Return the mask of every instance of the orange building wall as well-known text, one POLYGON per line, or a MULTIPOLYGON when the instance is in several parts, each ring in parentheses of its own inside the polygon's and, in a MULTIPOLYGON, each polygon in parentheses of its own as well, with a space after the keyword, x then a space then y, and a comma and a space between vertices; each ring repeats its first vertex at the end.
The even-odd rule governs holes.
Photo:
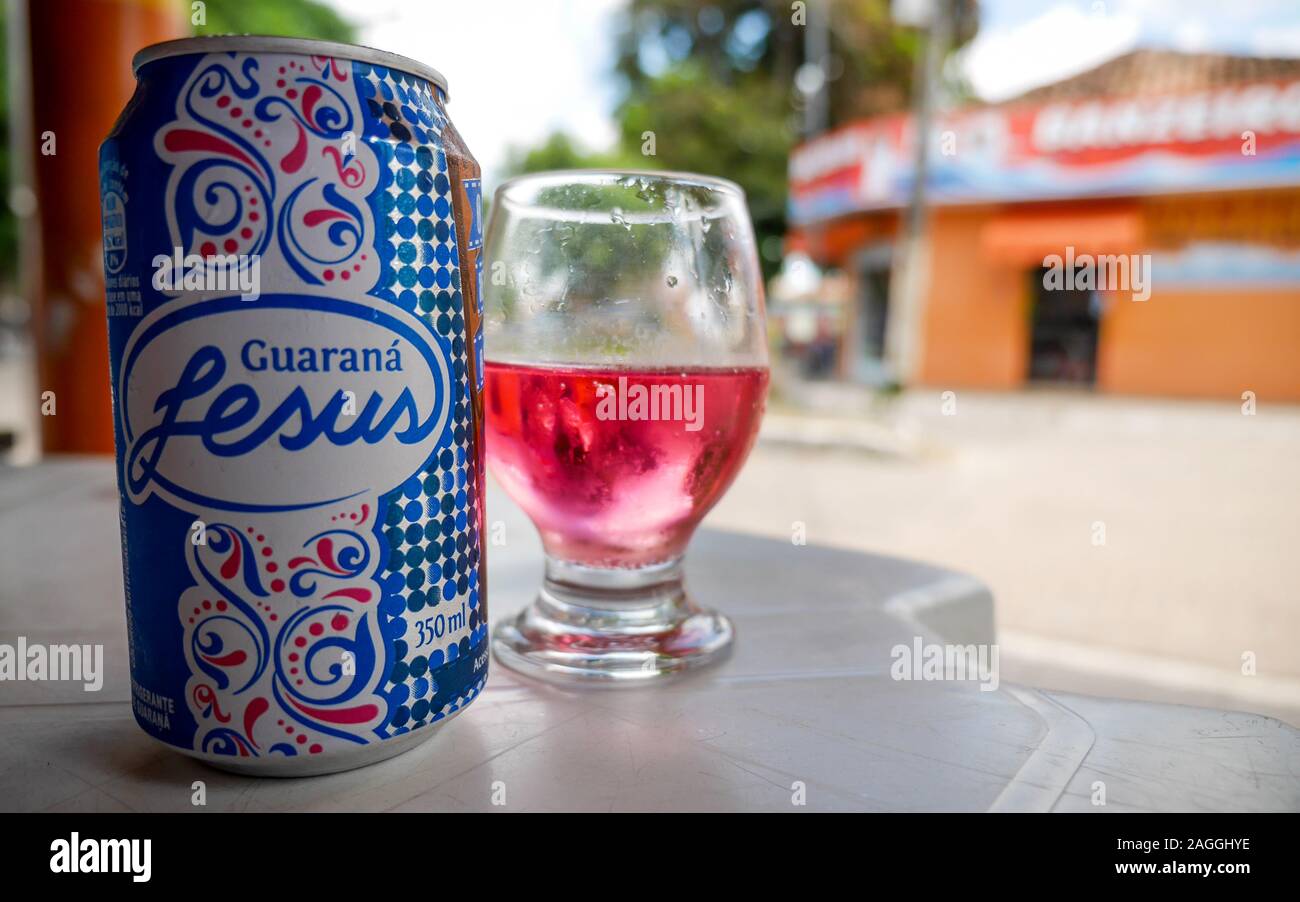
POLYGON ((981 245, 982 228, 992 214, 987 208, 933 210, 929 222, 931 269, 923 316, 918 380, 924 384, 946 387, 1014 388, 1024 384, 1029 344, 1026 275, 1022 268, 990 260, 981 245))
POLYGON ((1258 400, 1300 401, 1300 290, 1242 293, 1161 291, 1156 281, 1149 301, 1136 303, 1125 297, 1113 298, 1102 321, 1098 366, 1098 388, 1107 392, 1229 399, 1239 399, 1243 391, 1255 391, 1258 400))
MULTIPOLYGON (((1133 302, 1125 292, 1111 296, 1101 323, 1097 367, 1097 390, 1117 394, 1236 399, 1249 389, 1261 400, 1300 401, 1300 288, 1245 292, 1162 290, 1157 279, 1146 302, 1133 302)), ((998 213, 997 207, 937 209, 930 220, 931 270, 922 329, 919 382, 936 387, 1017 388, 1026 383, 1031 308, 1028 265, 998 259, 982 245, 985 227, 998 213)), ((1194 234, 1178 237, 1227 240, 1259 238, 1232 234, 1227 218, 1217 209, 1194 234)), ((1236 195, 1235 203, 1260 212, 1271 206, 1300 210, 1300 196, 1280 195, 1236 195)), ((1175 222, 1188 222, 1215 199, 1165 198, 1159 202, 1170 209, 1175 222)), ((1091 246, 1095 241, 1080 241, 1079 253, 1114 252, 1120 249, 1091 246)), ((1164 219, 1148 208, 1140 213, 1150 231, 1164 219)), ((1082 202, 1075 209, 1092 213, 1115 205, 1082 202)), ((1127 250, 1147 252, 1158 248, 1134 247, 1127 250)))
MULTIPOLYGON (((1041 259, 1048 241, 1048 252, 1063 253, 1065 243, 1075 244, 1079 253, 1157 253, 1197 241, 1234 241, 1300 248, 1300 190, 1126 200, 932 209, 929 219, 930 269, 919 335, 920 357, 915 383, 941 388, 1016 389, 1026 384, 1032 311, 1029 272, 1041 259), (1021 253, 989 247, 988 224, 1024 216, 1031 224, 1020 229, 1021 253), (1063 239, 1051 225, 1051 217, 1077 218, 1063 239), (1045 216, 1043 228, 1033 225, 1033 215, 1045 216), (1133 228, 1118 228, 1128 216, 1133 228)), ((1097 391, 1117 394, 1236 399, 1249 389, 1261 400, 1300 402, 1300 288, 1245 292, 1162 290, 1157 277, 1147 302, 1133 302, 1126 291, 1109 296, 1101 324, 1097 364, 1097 391)), ((823 263, 850 268, 853 249, 892 232, 893 218, 879 214, 840 223, 801 239, 805 248, 823 263)))

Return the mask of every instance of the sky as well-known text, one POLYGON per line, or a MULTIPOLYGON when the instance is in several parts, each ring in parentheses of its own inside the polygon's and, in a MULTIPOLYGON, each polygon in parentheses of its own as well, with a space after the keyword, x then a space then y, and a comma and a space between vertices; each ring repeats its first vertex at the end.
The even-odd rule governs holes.
POLYGON ((495 186, 510 146, 539 145, 553 130, 564 129, 592 150, 611 146, 618 135, 612 116, 617 88, 609 74, 613 64, 612 32, 622 0, 326 0, 359 27, 360 43, 404 55, 434 67, 449 80, 449 115, 484 170, 485 182, 495 186))
POLYGON ((1112 57, 1141 46, 1199 52, 1219 52, 1252 55, 1300 57, 1300 0, 1021 0, 982 0, 980 30, 958 62, 977 93, 991 101, 1005 99, 1037 86, 1082 72, 1112 57))
MULTIPOLYGON (((610 73, 613 61, 612 34, 623 0, 327 0, 360 27, 361 43, 410 56, 441 71, 450 80, 450 115, 482 166, 488 186, 498 183, 510 146, 532 147, 562 128, 591 150, 611 146, 617 134, 612 115, 618 88, 610 73)), ((981 32, 956 61, 978 94, 990 100, 1002 99, 1081 71, 1137 46, 1300 57, 1300 0, 980 0, 981 32)))

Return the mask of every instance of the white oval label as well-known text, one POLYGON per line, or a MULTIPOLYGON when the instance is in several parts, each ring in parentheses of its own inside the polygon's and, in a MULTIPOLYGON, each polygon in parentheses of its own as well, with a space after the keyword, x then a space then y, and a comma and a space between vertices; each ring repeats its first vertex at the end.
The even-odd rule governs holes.
POLYGON ((178 505, 256 512, 289 511, 333 503, 365 493, 382 494, 421 471, 447 427, 451 376, 445 354, 426 325, 393 305, 297 295, 266 295, 251 304, 236 297, 194 304, 167 304, 140 324, 122 356, 120 411, 125 439, 124 484, 137 503, 156 490, 178 505))

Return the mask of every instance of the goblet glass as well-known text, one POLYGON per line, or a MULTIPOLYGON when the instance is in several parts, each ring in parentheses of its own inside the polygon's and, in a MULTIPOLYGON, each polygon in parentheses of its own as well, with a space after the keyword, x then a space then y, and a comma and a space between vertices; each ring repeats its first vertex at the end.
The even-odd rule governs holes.
POLYGON ((499 660, 515 669, 553 680, 626 685, 651 681, 719 659, 733 643, 733 626, 722 614, 696 606, 683 588, 682 557, 695 528, 731 484, 752 447, 765 405, 768 371, 763 284, 743 191, 730 181, 683 173, 569 171, 524 176, 504 183, 495 195, 485 242, 486 429, 489 470, 538 528, 546 554, 544 578, 537 597, 522 613, 497 625, 492 643, 499 660))

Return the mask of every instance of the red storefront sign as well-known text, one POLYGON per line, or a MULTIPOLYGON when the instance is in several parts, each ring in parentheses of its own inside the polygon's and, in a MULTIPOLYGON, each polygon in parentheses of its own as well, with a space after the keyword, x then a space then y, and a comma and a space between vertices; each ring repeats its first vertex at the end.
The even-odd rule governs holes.
MULTIPOLYGON (((960 110, 939 118, 931 134, 927 195, 932 202, 942 204, 1134 195, 1300 185, 1300 80, 1243 84, 1209 91, 960 110)), ((790 160, 790 219, 798 225, 855 212, 898 207, 906 203, 912 188, 915 131, 909 116, 899 114, 855 123, 796 148, 790 160)))

